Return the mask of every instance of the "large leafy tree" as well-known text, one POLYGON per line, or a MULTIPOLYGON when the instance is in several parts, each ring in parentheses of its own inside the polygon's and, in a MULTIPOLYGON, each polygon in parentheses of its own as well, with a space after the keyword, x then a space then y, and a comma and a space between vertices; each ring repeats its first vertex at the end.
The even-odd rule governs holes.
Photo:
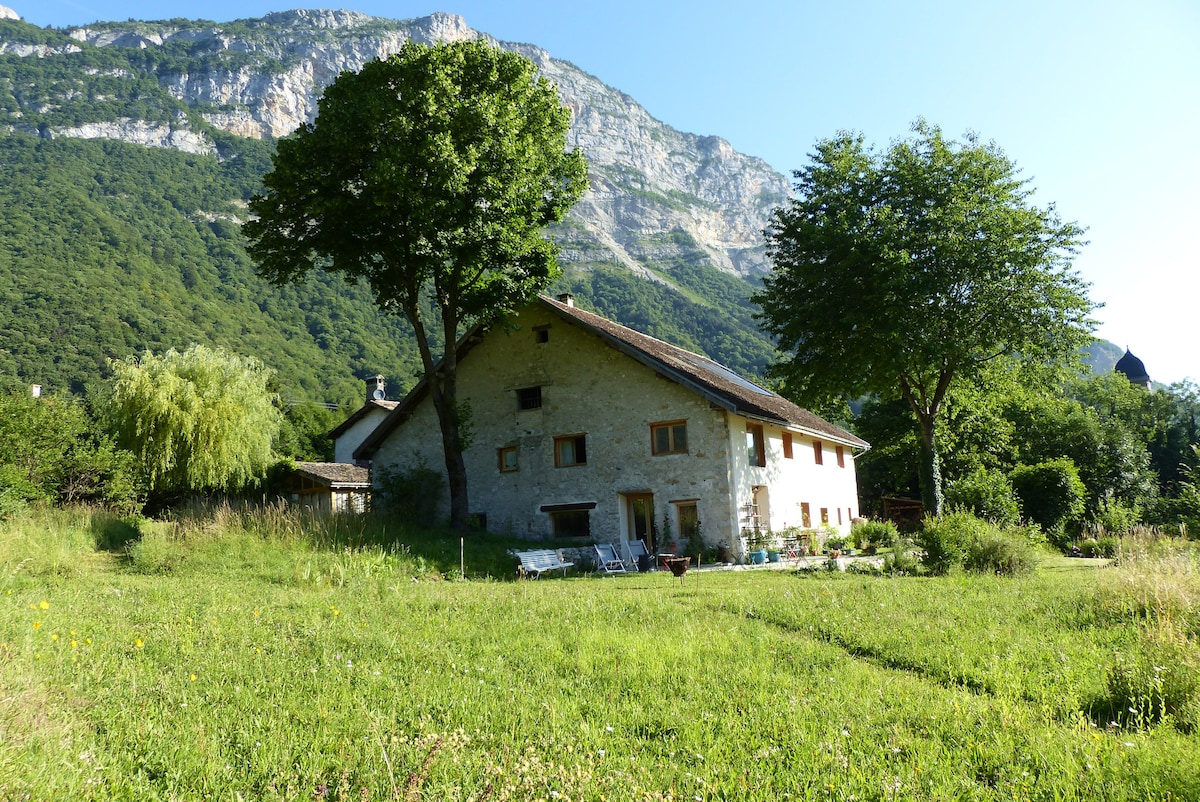
POLYGON ((274 457, 271 445, 281 419, 274 394, 269 391, 271 372, 256 360, 195 344, 184 351, 169 350, 159 356, 149 352, 111 363, 113 375, 108 414, 119 443, 135 454, 152 491, 160 501, 180 493, 217 490, 237 490, 264 476, 274 457))
POLYGON ((767 237, 773 268, 756 297, 765 329, 776 336, 783 358, 772 368, 785 392, 808 404, 866 394, 904 398, 920 429, 920 476, 923 500, 929 512, 940 513, 942 500, 936 427, 953 382, 972 378, 997 357, 1013 355, 1040 361, 1070 358, 1088 339, 1091 326, 1087 286, 1071 268, 1071 258, 1081 243, 1082 228, 1060 219, 1053 206, 1038 208, 1031 201, 1032 190, 1000 148, 968 134, 964 142, 947 141, 938 128, 919 120, 910 139, 898 140, 882 153, 865 147, 862 136, 846 133, 819 142, 808 166, 794 173, 796 197, 774 213, 767 237))
POLYGON ((559 221, 586 188, 586 164, 580 150, 565 150, 570 117, 554 89, 526 58, 473 40, 429 46, 408 42, 397 55, 365 65, 359 73, 344 73, 323 93, 316 120, 280 143, 263 193, 250 203, 257 218, 244 226, 261 272, 275 283, 295 282, 317 266, 369 283, 382 310, 403 315, 414 328, 430 398, 438 414, 450 492, 452 526, 466 528, 469 510, 454 345, 465 324, 499 318, 549 284, 557 275, 557 247, 543 235, 544 226, 559 221))

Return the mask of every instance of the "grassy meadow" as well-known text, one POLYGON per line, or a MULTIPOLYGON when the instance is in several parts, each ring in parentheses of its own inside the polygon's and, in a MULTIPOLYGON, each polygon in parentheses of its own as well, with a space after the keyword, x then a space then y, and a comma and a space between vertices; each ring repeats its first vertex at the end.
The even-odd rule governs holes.
POLYGON ((0 799, 658 800, 1200 800, 1200 567, 1195 553, 1146 543, 1115 567, 1051 557, 1030 577, 889 577, 783 571, 691 572, 682 583, 664 574, 513 581, 512 542, 481 534, 467 539, 461 558, 458 539, 346 520, 331 525, 268 510, 248 514, 224 510, 203 517, 130 525, 87 511, 48 512, 0 524, 0 799))

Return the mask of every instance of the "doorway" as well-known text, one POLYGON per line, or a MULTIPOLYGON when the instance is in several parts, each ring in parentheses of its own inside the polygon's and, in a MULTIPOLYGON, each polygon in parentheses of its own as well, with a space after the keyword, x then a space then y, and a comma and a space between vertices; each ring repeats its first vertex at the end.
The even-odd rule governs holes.
POLYGON ((654 543, 653 530, 654 515, 653 494, 649 493, 631 493, 624 494, 626 518, 626 540, 641 540, 646 544, 647 550, 654 554, 660 544, 654 543))

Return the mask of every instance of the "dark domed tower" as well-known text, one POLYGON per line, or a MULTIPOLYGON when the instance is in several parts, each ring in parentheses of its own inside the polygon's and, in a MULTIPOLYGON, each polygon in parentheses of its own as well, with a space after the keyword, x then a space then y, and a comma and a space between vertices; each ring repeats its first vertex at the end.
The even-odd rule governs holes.
POLYGON ((1125 353, 1114 367, 1115 371, 1123 374, 1133 384, 1150 389, 1151 382, 1143 362, 1131 353, 1127 348, 1125 353))

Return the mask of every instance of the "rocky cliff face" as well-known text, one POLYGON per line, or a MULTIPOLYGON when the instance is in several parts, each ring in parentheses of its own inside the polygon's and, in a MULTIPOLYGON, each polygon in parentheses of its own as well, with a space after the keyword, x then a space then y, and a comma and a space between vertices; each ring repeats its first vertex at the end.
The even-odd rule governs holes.
MULTIPOLYGON (((134 63, 152 63, 153 77, 180 107, 175 114, 152 120, 116 117, 71 124, 42 123, 37 127, 42 136, 104 137, 198 153, 216 152, 215 132, 258 138, 281 138, 314 116, 321 91, 343 70, 357 70, 367 61, 397 51, 406 40, 429 42, 481 37, 459 16, 441 13, 414 20, 394 21, 346 11, 297 10, 218 25, 188 21, 107 23, 69 30, 64 41, 0 41, 0 52, 34 58, 62 58, 71 51, 98 49, 108 56, 127 52, 134 63)), ((528 56, 555 83, 574 116, 572 142, 586 152, 591 170, 591 189, 556 235, 563 247, 563 260, 580 268, 619 264, 649 279, 670 284, 673 265, 707 265, 746 277, 767 267, 761 233, 770 210, 784 201, 789 191, 787 180, 760 160, 737 153, 722 139, 682 133, 660 123, 628 96, 535 46, 497 43, 528 56)), ((93 70, 113 81, 129 70, 93 70)), ((78 91, 97 93, 81 75, 78 91)), ((41 101, 42 108, 53 108, 53 98, 41 101)), ((13 119, 13 128, 29 128, 13 119)))

